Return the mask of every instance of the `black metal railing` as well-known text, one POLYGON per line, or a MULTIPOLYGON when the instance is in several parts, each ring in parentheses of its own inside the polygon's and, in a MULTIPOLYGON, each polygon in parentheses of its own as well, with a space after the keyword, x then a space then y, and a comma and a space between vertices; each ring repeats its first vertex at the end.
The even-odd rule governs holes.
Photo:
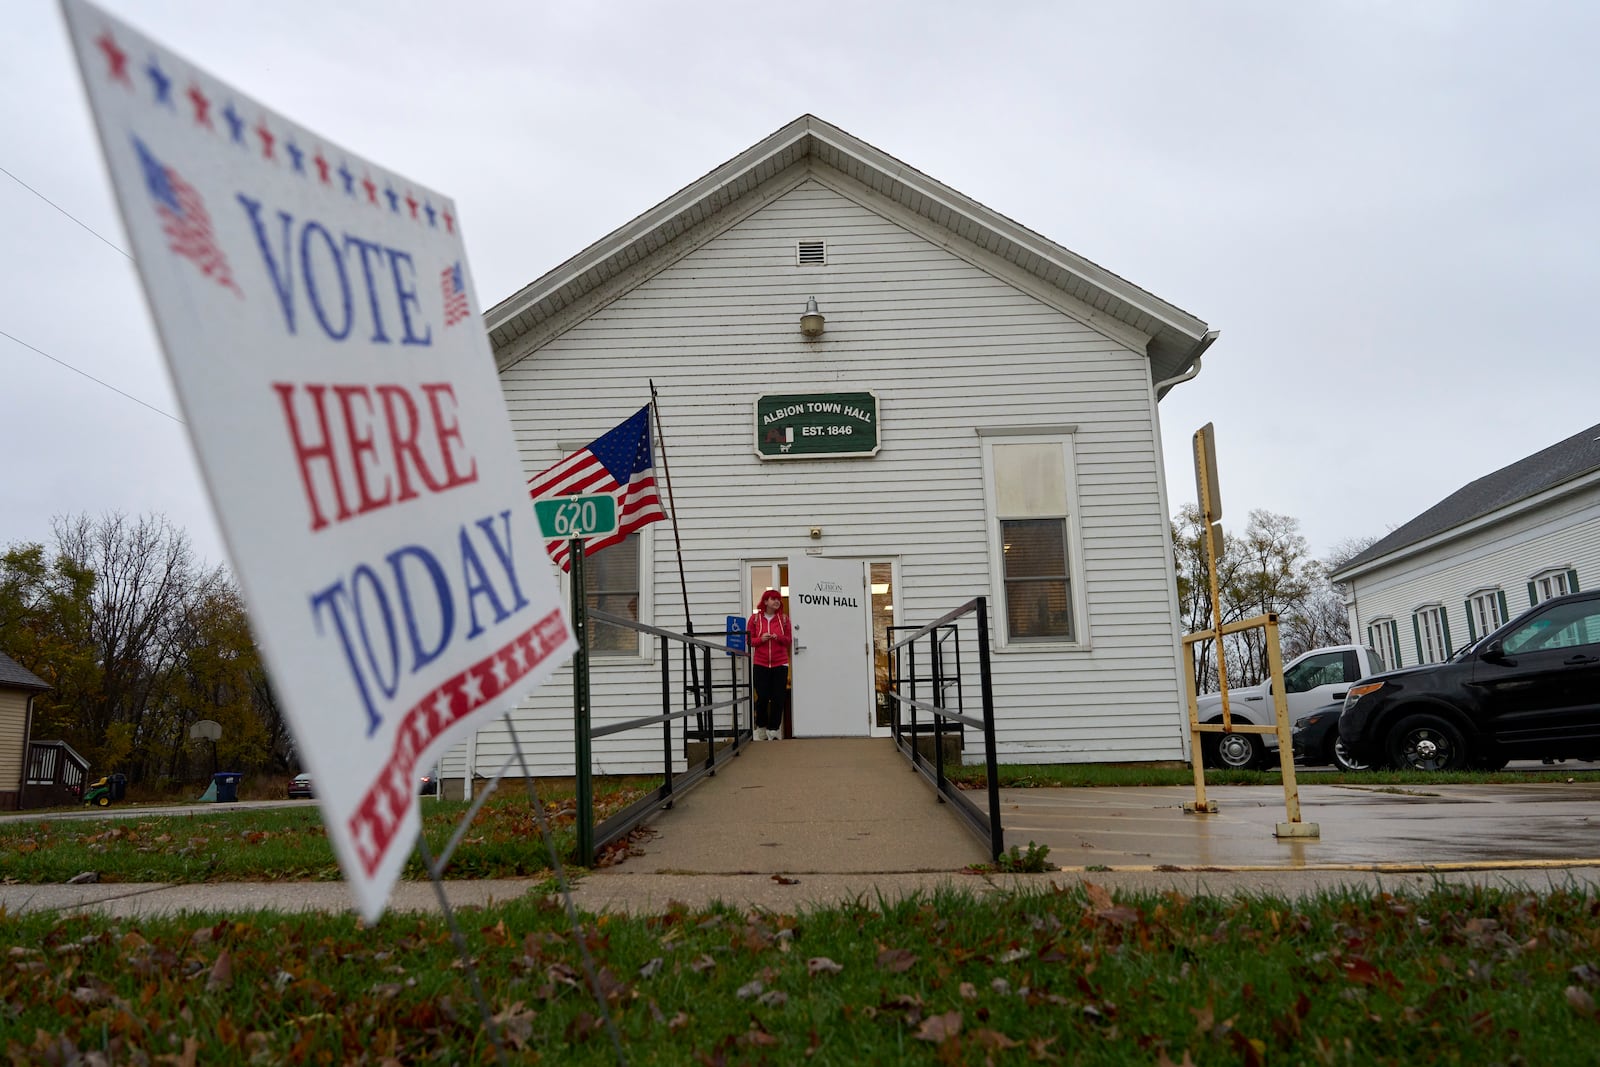
POLYGON ((927 778, 941 800, 948 802, 989 849, 991 858, 997 861, 1004 850, 995 743, 994 712, 986 598, 978 597, 919 629, 903 625, 890 627, 890 667, 889 694, 894 703, 892 731, 897 747, 907 755, 913 767, 927 778), (964 728, 969 726, 980 732, 983 741, 988 797, 987 814, 956 788, 945 773, 947 739, 965 740, 964 728), (960 624, 970 616, 976 634, 981 712, 977 717, 966 713, 961 682, 960 624), (922 751, 925 746, 931 749, 931 758, 922 751), (895 632, 911 631, 897 639, 895 632))
POLYGON ((64 740, 29 741, 25 758, 25 774, 18 806, 24 809, 79 803, 82 799, 88 777, 89 763, 64 740))
MULTIPOLYGON (((671 807, 676 796, 717 771, 719 743, 724 742, 732 756, 739 756, 741 744, 751 737, 753 698, 748 650, 733 648, 716 640, 666 630, 590 608, 587 618, 655 637, 659 642, 661 713, 589 729, 589 740, 660 726, 662 741, 662 785, 592 828, 593 855, 579 858, 586 864, 592 863, 605 848, 627 836, 655 811, 671 807), (688 763, 684 771, 674 774, 674 723, 681 723, 682 757, 688 762, 692 743, 704 743, 705 757, 688 763), (671 670, 674 643, 682 650, 683 686, 677 690, 682 707, 673 708, 674 686, 671 670)), ((577 811, 577 818, 594 820, 593 809, 577 811)), ((593 767, 578 766, 577 774, 592 776, 593 767)))

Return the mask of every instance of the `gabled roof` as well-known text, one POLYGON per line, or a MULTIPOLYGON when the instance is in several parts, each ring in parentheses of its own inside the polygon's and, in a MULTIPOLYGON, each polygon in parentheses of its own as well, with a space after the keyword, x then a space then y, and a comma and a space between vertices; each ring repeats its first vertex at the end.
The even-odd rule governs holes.
POLYGON ((0 652, 0 687, 23 688, 43 690, 51 688, 50 686, 8 656, 4 652, 0 652))
POLYGON ((1462 526, 1600 470, 1600 423, 1545 449, 1466 485, 1340 566, 1330 574, 1336 580, 1344 574, 1394 552, 1462 526))
POLYGON ((1006 261, 1150 339, 1146 350, 1156 382, 1187 372, 1217 335, 1205 322, 812 115, 803 115, 488 310, 484 318, 495 350, 500 357, 522 335, 548 329, 547 324, 623 273, 693 230, 703 230, 719 214, 757 194, 763 184, 798 165, 822 166, 838 171, 975 246, 1006 261))

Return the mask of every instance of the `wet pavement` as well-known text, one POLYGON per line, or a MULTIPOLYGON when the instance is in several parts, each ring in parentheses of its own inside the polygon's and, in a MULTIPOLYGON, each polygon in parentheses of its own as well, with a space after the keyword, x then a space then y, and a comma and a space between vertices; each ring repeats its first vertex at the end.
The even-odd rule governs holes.
MULTIPOLYGON (((697 907, 716 901, 781 910, 955 888, 979 893, 1065 886, 1088 880, 1115 889, 1221 894, 1262 893, 1288 897, 1339 889, 1400 890, 1450 883, 1524 887, 1535 892, 1561 886, 1600 889, 1600 783, 1569 782, 1558 772, 1528 784, 1411 786, 1321 785, 1307 774, 1300 789, 1303 822, 1317 824, 1320 836, 1278 838, 1273 830, 1287 819, 1281 787, 1210 786, 1215 814, 1186 814, 1193 787, 1114 787, 1090 789, 1002 789, 1000 793, 1007 845, 1047 845, 1048 870, 1038 875, 985 874, 988 851, 886 739, 831 739, 755 743, 721 765, 718 774, 655 815, 623 863, 575 878, 574 901, 587 911, 659 912, 674 901, 697 907)), ((348 890, 340 883, 240 883, 219 885, 101 884, 57 886, 0 885, 0 910, 96 910, 120 916, 202 911, 341 909, 349 907, 348 890)), ((546 890, 537 879, 451 881, 445 890, 453 906, 488 904, 546 890)), ((87 810, 70 818, 149 814, 216 815, 250 806, 283 806, 281 801, 181 808, 87 810)), ((393 910, 437 910, 435 887, 409 882, 395 889, 393 910)), ((966 794, 983 806, 986 792, 966 794)))

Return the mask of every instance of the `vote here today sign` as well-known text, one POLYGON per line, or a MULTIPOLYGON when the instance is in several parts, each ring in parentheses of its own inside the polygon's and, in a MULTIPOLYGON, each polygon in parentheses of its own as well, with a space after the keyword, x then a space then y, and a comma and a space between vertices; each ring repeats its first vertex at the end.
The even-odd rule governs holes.
POLYGON ((420 828, 416 773, 486 718, 511 706, 568 658, 575 646, 534 516, 472 287, 455 207, 448 198, 353 154, 276 114, 87 2, 62 1, 124 221, 195 449, 280 700, 287 712, 338 856, 364 917, 380 915, 420 828))

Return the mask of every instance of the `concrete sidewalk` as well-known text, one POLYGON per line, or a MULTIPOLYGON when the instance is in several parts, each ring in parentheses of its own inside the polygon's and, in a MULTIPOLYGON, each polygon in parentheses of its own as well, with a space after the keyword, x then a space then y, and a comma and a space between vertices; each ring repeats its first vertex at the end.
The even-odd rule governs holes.
MULTIPOLYGON (((1087 880, 1114 890, 1296 896, 1340 888, 1400 891, 1453 882, 1547 890, 1554 887, 1600 888, 1600 785, 1553 780, 1524 785, 1396 787, 1302 785, 1303 820, 1320 824, 1321 837, 1278 840, 1272 829, 1285 818, 1281 788, 1216 786, 1208 792, 1220 810, 1211 816, 1183 813, 1193 788, 1008 789, 1000 791, 1007 844, 1049 846, 1050 874, 999 875, 972 872, 989 859, 984 847, 885 739, 756 742, 656 817, 623 863, 581 875, 572 895, 581 910, 658 913, 674 901, 698 908, 714 901, 785 912, 851 900, 875 901, 952 888, 982 893, 1060 887, 1087 880)), ((0 885, 0 907, 9 912, 92 910, 119 916, 204 912, 344 910, 351 902, 341 883, 0 885)), ((452 881, 445 887, 452 907, 483 906, 545 891, 538 879, 452 881)), ((395 911, 436 911, 440 907, 432 884, 401 883, 390 901, 395 911)), ((968 793, 981 807, 987 794, 968 793)))

